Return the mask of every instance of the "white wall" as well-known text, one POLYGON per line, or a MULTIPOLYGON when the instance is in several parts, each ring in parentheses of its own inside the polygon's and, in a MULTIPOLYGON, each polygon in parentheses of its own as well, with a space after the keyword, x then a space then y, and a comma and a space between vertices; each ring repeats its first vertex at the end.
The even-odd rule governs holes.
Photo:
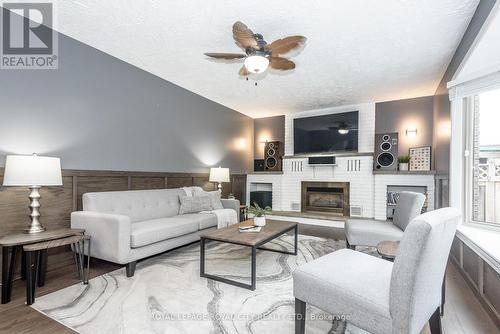
POLYGON ((483 27, 477 40, 467 55, 464 61, 460 66, 460 68, 454 78, 454 81, 463 81, 479 75, 483 75, 495 69, 500 69, 500 5, 497 3, 483 27))
POLYGON ((366 103, 364 104, 352 105, 329 108, 305 111, 286 115, 285 120, 285 155, 289 156, 293 155, 294 145, 293 122, 294 118, 298 118, 315 116, 354 111, 359 111, 358 130, 359 135, 358 140, 358 151, 361 153, 370 153, 374 151, 375 118, 375 103, 366 103))
POLYGON ((253 119, 213 102, 71 38, 59 33, 59 68, 55 70, 0 70, 0 168, 4 163, 6 154, 27 154, 36 153, 60 157, 64 169, 73 169, 178 172, 208 172, 208 167, 221 165, 230 168, 232 173, 242 173, 251 169, 253 148, 253 119))

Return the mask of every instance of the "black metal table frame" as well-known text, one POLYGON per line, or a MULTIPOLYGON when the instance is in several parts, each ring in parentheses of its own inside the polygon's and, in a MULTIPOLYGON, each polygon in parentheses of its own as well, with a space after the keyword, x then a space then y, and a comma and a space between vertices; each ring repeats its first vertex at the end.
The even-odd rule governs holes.
POLYGON ((281 233, 270 237, 260 242, 253 246, 250 246, 242 243, 231 241, 223 241, 202 236, 200 239, 200 277, 202 277, 228 284, 251 290, 255 290, 256 286, 256 255, 257 249, 291 255, 297 255, 298 241, 298 224, 285 230, 281 233), (206 241, 215 241, 219 242, 239 245, 251 248, 251 284, 249 284, 206 273, 205 270, 205 247, 206 241), (291 231, 294 230, 294 252, 266 248, 261 246, 291 231))
MULTIPOLYGON (((13 246, 2 246, 2 290, 1 303, 4 304, 9 303, 11 299, 12 287, 16 265, 18 252, 21 252, 21 279, 26 280, 27 273, 26 272, 26 252, 23 251, 23 245, 17 245, 13 246)), ((37 264, 38 271, 37 278, 37 284, 39 287, 44 286, 47 266, 47 251, 41 251, 40 255, 37 259, 38 263, 37 264)))
MULTIPOLYGON (((12 288, 17 260, 17 254, 21 251, 21 280, 27 280, 27 290, 32 291, 27 293, 27 302, 29 306, 33 303, 34 297, 35 284, 39 287, 45 286, 45 282, 47 267, 47 250, 41 250, 34 252, 25 252, 22 245, 17 245, 13 246, 2 246, 2 281, 1 304, 5 304, 11 301, 12 288)), ((83 258, 75 253, 75 260, 79 277, 84 283, 88 283, 88 276, 90 259, 87 256, 87 270, 85 273, 83 266, 83 258)), ((90 255, 90 239, 87 248, 90 255)), ((84 245, 82 243, 82 248, 80 254, 83 254, 83 249, 84 245)))
MULTIPOLYGON (((41 287, 45 284, 45 277, 41 282, 39 274, 45 276, 47 263, 47 249, 41 249, 43 250, 29 251, 23 251, 25 255, 24 268, 26 283, 26 304, 31 305, 34 303, 36 286, 41 287), (45 253, 45 260, 42 259, 45 253), (38 267, 43 264, 43 268, 38 267)), ((85 244, 87 244, 87 254, 90 254, 91 239, 83 238, 71 245, 79 278, 85 285, 89 283, 90 263, 90 256, 84 256, 85 248, 85 244)))

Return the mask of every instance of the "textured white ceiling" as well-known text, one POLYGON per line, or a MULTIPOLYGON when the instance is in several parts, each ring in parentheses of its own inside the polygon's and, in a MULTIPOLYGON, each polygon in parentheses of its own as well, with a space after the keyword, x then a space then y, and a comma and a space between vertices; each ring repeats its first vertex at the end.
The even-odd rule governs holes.
POLYGON ((480 0, 301 0, 211 0, 128 0, 56 0, 59 31, 205 97, 253 117, 260 117, 339 105, 413 97, 433 94, 480 0), (305 48, 292 58, 298 65, 292 73, 283 74, 269 73, 254 86, 253 81, 246 81, 238 76, 239 63, 225 63, 206 59, 204 52, 239 52, 232 39, 231 26, 237 20, 244 22, 255 32, 261 33, 268 42, 289 35, 300 34, 309 38, 305 48))

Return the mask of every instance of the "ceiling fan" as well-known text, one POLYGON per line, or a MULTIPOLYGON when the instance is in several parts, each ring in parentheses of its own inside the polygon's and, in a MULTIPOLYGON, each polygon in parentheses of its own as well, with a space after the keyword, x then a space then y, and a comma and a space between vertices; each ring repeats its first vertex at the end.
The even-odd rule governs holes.
POLYGON ((348 134, 351 130, 357 130, 357 127, 355 126, 348 126, 345 122, 342 122, 334 124, 332 126, 328 126, 328 129, 332 131, 337 131, 339 134, 344 135, 348 134))
POLYGON ((242 76, 247 76, 253 73, 261 73, 266 71, 268 67, 283 71, 295 69, 295 63, 281 56, 304 45, 306 38, 302 36, 291 36, 279 39, 269 44, 264 40, 261 34, 254 33, 246 25, 239 21, 233 23, 233 37, 237 45, 245 51, 245 54, 239 53, 205 53, 206 56, 218 59, 224 59, 228 60, 239 59, 244 59, 244 64, 238 74, 242 76))

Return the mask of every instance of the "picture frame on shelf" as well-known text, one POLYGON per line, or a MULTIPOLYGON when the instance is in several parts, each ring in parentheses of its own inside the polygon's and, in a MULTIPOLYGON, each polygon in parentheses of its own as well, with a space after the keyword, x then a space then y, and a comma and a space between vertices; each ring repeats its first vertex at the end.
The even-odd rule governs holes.
POLYGON ((409 170, 412 171, 431 171, 431 162, 432 146, 422 146, 420 147, 415 147, 409 148, 409 157, 410 155, 409 170))

